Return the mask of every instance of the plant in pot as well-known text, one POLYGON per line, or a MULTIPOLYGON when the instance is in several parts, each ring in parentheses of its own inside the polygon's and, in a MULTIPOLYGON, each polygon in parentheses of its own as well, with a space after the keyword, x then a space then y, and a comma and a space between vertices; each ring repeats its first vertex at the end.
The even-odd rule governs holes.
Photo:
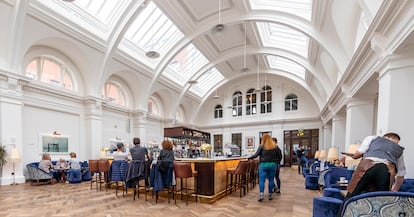
POLYGON ((0 168, 1 168, 7 163, 6 158, 6 154, 7 156, 6 150, 4 146, 0 145, 0 168))

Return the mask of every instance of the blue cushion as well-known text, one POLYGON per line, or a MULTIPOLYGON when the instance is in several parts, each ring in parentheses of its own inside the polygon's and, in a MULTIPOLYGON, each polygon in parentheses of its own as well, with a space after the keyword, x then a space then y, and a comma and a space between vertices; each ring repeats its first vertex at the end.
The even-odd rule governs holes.
POLYGON ((68 172, 68 179, 69 183, 80 183, 82 180, 82 176, 80 168, 79 170, 74 169, 70 169, 68 172))
POLYGON ((317 175, 312 175, 310 174, 305 176, 305 187, 306 189, 317 190, 319 189, 318 178, 320 177, 317 175))
POLYGON ((402 192, 414 192, 414 179, 411 179, 407 178, 406 180, 405 178, 401 186, 400 187, 399 191, 402 192))
POLYGON ((326 197, 331 197, 336 198, 342 200, 344 199, 344 196, 341 194, 341 190, 337 188, 325 188, 323 191, 323 196, 326 197))
POLYGON ((342 202, 343 201, 336 198, 328 197, 315 197, 313 200, 313 217, 334 217, 338 216, 338 215, 342 202))

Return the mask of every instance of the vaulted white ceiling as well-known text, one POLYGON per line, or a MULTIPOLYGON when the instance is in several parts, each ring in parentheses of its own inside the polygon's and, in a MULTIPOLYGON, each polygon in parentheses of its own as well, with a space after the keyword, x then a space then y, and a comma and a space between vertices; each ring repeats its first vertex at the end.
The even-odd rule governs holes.
POLYGON ((324 106, 344 71, 383 1, 355 0, 350 1, 330 0, 155 0, 77 0, 70 2, 59 0, 39 0, 30 2, 31 7, 63 22, 67 28, 71 28, 100 43, 104 49, 106 60, 100 68, 101 78, 96 84, 100 85, 113 73, 108 70, 109 59, 127 57, 133 60, 151 76, 151 88, 155 89, 156 83, 161 80, 172 82, 180 97, 179 101, 189 96, 196 101, 201 102, 214 95, 216 89, 241 76, 249 76, 255 79, 259 68, 259 74, 267 73, 285 77, 303 87, 314 99, 320 109, 324 106), (156 51, 161 55, 157 58, 151 58, 146 55, 148 51, 156 51))

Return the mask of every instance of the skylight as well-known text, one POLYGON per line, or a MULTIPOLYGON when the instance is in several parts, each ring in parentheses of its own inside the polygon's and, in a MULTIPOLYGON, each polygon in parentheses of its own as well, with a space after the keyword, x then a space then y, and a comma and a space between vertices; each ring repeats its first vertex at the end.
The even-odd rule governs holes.
POLYGON ((302 33, 296 30, 289 27, 273 23, 267 23, 259 22, 257 24, 261 38, 265 47, 275 47, 287 50, 300 55, 305 58, 308 57, 309 37, 302 33))
POLYGON ((189 91, 201 97, 205 95, 207 91, 209 91, 211 88, 224 79, 224 77, 220 71, 218 71, 215 67, 210 69, 206 72, 198 79, 197 78, 198 83, 194 85, 192 85, 189 91))
POLYGON ((147 7, 139 14, 135 20, 130 26, 125 35, 124 38, 128 40, 134 44, 138 47, 141 48, 143 53, 150 50, 153 50, 158 52, 162 55, 181 39, 184 35, 182 33, 166 15, 151 1, 147 7))
POLYGON ((267 58, 270 68, 276 69, 277 70, 281 70, 290 73, 303 79, 305 79, 306 71, 306 69, 304 67, 293 61, 279 56, 268 55, 267 58))
POLYGON ((115 9, 119 8, 122 3, 122 1, 105 0, 82 0, 78 1, 74 1, 74 3, 78 5, 85 10, 97 18, 104 23, 108 23, 110 19, 114 14, 114 13, 118 12, 120 12, 115 9))
POLYGON ((309 21, 311 20, 312 5, 312 1, 310 0, 250 0, 250 5, 253 10, 257 9, 262 10, 271 10, 284 12, 289 13, 293 15, 301 17, 309 21))
POLYGON ((178 80, 180 85, 184 85, 191 77, 196 71, 198 69, 205 65, 209 62, 205 56, 191 43, 180 51, 177 55, 173 58, 168 67, 171 70, 166 70, 163 75, 168 77, 173 80, 178 80), (179 79, 173 79, 174 76, 179 76, 179 79))

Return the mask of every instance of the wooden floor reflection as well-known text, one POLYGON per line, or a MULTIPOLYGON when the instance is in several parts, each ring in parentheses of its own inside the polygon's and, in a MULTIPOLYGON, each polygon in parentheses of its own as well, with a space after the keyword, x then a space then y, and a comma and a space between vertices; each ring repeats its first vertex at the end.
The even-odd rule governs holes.
POLYGON ((312 216, 312 207, 313 197, 322 195, 318 190, 306 190, 304 187, 304 179, 302 175, 298 175, 296 170, 286 167, 281 169, 282 190, 280 195, 275 194, 272 201, 267 200, 267 196, 263 202, 258 202, 259 188, 257 186, 241 199, 238 191, 212 204, 190 202, 187 207, 184 201, 177 200, 177 204, 172 200, 169 205, 166 198, 162 198, 155 204, 155 199, 150 196, 146 202, 143 196, 134 201, 131 190, 124 198, 120 193, 116 198, 114 190, 104 191, 90 190, 90 182, 84 182, 80 184, 66 184, 62 183, 53 185, 32 186, 28 183, 15 186, 0 186, 0 216, 5 217, 60 217, 73 216, 96 217, 100 216, 105 217, 151 216, 155 217, 160 216, 175 217, 182 216, 189 217, 193 216, 208 217, 254 217, 258 216, 263 217, 308 217, 312 216))

